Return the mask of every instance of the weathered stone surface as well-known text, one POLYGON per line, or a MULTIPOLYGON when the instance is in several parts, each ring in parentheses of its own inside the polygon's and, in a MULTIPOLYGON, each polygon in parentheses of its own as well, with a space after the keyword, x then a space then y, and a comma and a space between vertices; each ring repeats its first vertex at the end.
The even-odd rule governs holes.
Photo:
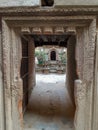
POLYGON ((23 85, 22 80, 20 76, 20 71, 21 67, 20 69, 21 59, 21 40, 20 36, 18 32, 20 31, 16 30, 13 30, 12 28, 11 33, 12 37, 11 38, 13 44, 11 46, 11 55, 14 55, 11 58, 11 66, 12 72, 10 73, 11 77, 11 91, 12 89, 11 93, 12 97, 11 96, 12 106, 12 121, 13 119, 12 129, 17 129, 21 130, 21 129, 23 126, 23 114, 22 107, 23 91, 23 87, 22 87, 23 85), (17 56, 18 54, 18 58, 17 56), (15 111, 17 112, 14 112, 15 111))
MULTIPOLYGON (((94 105, 93 114, 94 112, 93 117, 93 123, 94 121, 93 125, 93 129, 97 130, 98 128, 98 115, 97 117, 98 113, 98 28, 97 26, 96 39, 96 55, 95 66, 95 70, 94 74, 95 74, 94 80, 95 84, 94 89, 94 96, 93 94, 94 98, 94 105)), ((98 23, 97 24, 98 26, 98 23)))
POLYGON ((76 41, 76 36, 74 35, 70 37, 68 41, 67 48, 67 68, 66 72, 67 70, 66 74, 67 72, 66 87, 67 87, 71 98, 73 102, 74 105, 74 81, 78 78, 77 75, 76 68, 77 70, 76 65, 75 55, 76 41))
POLYGON ((2 23, 3 28, 2 33, 3 31, 3 35, 2 39, 3 37, 3 43, 2 41, 3 47, 3 69, 4 83, 3 81, 4 85, 4 97, 5 95, 4 100, 5 98, 4 102, 5 100, 4 104, 5 102, 5 117, 6 121, 5 122, 5 126, 7 130, 12 130, 12 118, 11 113, 12 115, 11 110, 12 110, 11 103, 11 91, 10 76, 10 37, 11 39, 10 34, 10 30, 6 24, 4 20, 2 23))
POLYGON ((57 6, 64 5, 74 5, 72 6, 77 5, 98 5, 98 1, 96 0, 91 1, 93 0, 73 0, 75 1, 71 0, 55 0, 55 5, 59 5, 57 6))
POLYGON ((85 95, 86 93, 85 86, 83 85, 81 80, 75 80, 75 87, 74 91, 75 97, 76 111, 74 120, 75 130, 83 130, 85 129, 84 125, 85 127, 85 111, 84 113, 85 109, 85 95))
POLYGON ((3 75, 2 66, 3 68, 2 62, 3 58, 2 60, 2 48, 1 35, 1 29, 0 32, 0 100, 1 98, 0 103, 0 130, 4 130, 4 99, 3 86, 3 75))
POLYGON ((31 96, 31 92, 33 89, 36 83, 35 78, 36 80, 35 73, 35 46, 33 38, 32 37, 29 41, 28 46, 28 56, 29 54, 28 61, 28 69, 29 75, 28 73, 29 78, 29 82, 28 85, 29 85, 28 89, 29 95, 28 93, 29 97, 31 96))
POLYGON ((84 36, 85 40, 84 49, 84 60, 83 75, 83 82, 85 83, 86 95, 86 101, 85 116, 86 117, 85 124, 85 129, 93 130, 92 129, 92 122, 93 112, 92 114, 93 108, 93 99, 94 83, 94 71, 95 67, 94 62, 95 44, 96 28, 96 19, 93 19, 91 23, 90 24, 88 29, 85 28, 84 36), (92 56, 89 55, 93 54, 92 55, 92 56))
MULTIPOLYGON (((82 128, 82 130, 92 130, 92 124, 93 124, 92 120, 93 112, 92 114, 93 108, 93 97, 94 81, 93 83, 94 77, 94 61, 95 43, 95 39, 96 23, 96 19, 92 20, 93 17, 87 16, 72 16, 68 17, 64 15, 62 18, 59 14, 54 14, 57 16, 52 18, 49 14, 46 16, 33 17, 33 20, 30 21, 29 17, 25 17, 25 20, 21 16, 20 20, 19 17, 13 18, 12 16, 11 18, 7 17, 6 20, 11 21, 12 19, 12 23, 7 24, 6 21, 3 21, 3 26, 2 24, 3 30, 2 40, 3 48, 3 63, 4 85, 5 105, 5 113, 6 123, 5 121, 6 130, 13 130, 15 127, 15 130, 20 130, 22 129, 21 124, 22 126, 22 102, 23 86, 20 75, 21 57, 20 55, 21 51, 21 46, 19 46, 21 43, 20 39, 21 33, 15 34, 15 28, 20 27, 18 26, 19 23, 20 25, 24 25, 24 20, 25 21, 25 24, 36 25, 36 20, 39 24, 41 27, 41 22, 43 22, 43 26, 47 26, 50 22, 51 26, 64 25, 66 24, 67 27, 72 26, 73 23, 75 27, 76 26, 80 26, 81 22, 83 27, 85 28, 83 33, 84 37, 83 38, 80 34, 79 36, 81 40, 84 39, 83 42, 83 62, 83 67, 79 70, 84 72, 82 74, 82 79, 83 85, 81 88, 83 92, 83 90, 87 93, 83 93, 85 97, 85 103, 83 103, 83 104, 85 108, 85 122, 82 128), (17 25, 14 26, 16 22, 17 25), (13 27, 12 25, 13 22, 13 27)), ((97 126, 96 129, 94 126, 93 130, 97 130, 97 126)), ((73 44, 74 39, 70 42, 73 44)), ((79 98, 81 104, 82 103, 80 99, 81 95, 79 98)), ((97 105, 94 106, 97 108, 97 105)), ((82 44, 82 42, 79 43, 82 44)))

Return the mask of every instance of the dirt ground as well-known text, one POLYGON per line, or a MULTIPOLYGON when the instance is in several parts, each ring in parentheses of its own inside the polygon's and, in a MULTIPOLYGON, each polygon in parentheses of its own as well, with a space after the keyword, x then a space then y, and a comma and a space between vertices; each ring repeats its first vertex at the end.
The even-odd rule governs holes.
POLYGON ((66 76, 64 75, 51 74, 47 75, 41 74, 36 74, 36 81, 37 83, 34 89, 33 89, 31 97, 29 101, 28 109, 24 116, 24 126, 25 130, 73 130, 73 123, 74 113, 74 109, 71 102, 65 83, 66 79, 66 76))

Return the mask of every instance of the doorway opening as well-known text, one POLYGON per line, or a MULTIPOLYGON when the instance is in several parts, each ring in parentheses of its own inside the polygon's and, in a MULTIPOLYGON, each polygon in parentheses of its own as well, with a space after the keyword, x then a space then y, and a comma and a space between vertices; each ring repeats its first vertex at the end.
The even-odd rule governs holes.
POLYGON ((41 5, 45 7, 45 6, 48 7, 46 6, 50 7, 54 5, 54 0, 41 0, 41 5))
POLYGON ((38 129, 45 130, 48 128, 59 130, 57 129, 64 130, 68 129, 72 130, 74 126, 73 122, 74 120, 75 109, 74 94, 74 80, 78 78, 76 71, 75 50, 76 43, 76 39, 75 36, 71 35, 57 36, 64 41, 60 42, 62 43, 58 43, 58 42, 53 39, 56 39, 53 34, 52 36, 45 35, 43 39, 40 39, 41 35, 35 36, 32 35, 30 42, 26 41, 23 37, 22 40, 22 50, 21 71, 21 76, 23 83, 23 102, 24 124, 24 129, 26 130, 34 128, 38 130, 38 129), (52 51, 52 56, 55 56, 55 62, 57 63, 52 63, 52 60, 50 56, 51 52, 50 50, 49 52, 49 47, 53 49, 59 49, 58 54, 56 54, 57 52, 52 51), (43 40, 49 37, 51 38, 51 42, 47 40, 47 42, 43 40), (52 42, 52 39, 55 41, 52 42), (39 58, 37 56, 38 54, 39 58), (37 52, 36 50, 37 47, 37 52))
POLYGON ((56 59, 56 52, 55 51, 51 51, 51 60, 55 61, 56 59))

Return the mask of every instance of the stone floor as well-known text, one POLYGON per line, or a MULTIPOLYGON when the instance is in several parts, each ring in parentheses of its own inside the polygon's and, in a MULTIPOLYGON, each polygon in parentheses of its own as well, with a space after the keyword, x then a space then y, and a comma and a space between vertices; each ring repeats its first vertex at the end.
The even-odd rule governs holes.
POLYGON ((74 112, 74 108, 69 97, 67 90, 65 86, 65 75, 60 75, 52 74, 48 75, 38 74, 37 73, 36 78, 37 83, 35 88, 33 89, 31 97, 29 101, 28 109, 24 116, 24 126, 25 130, 73 130, 73 122, 74 112))

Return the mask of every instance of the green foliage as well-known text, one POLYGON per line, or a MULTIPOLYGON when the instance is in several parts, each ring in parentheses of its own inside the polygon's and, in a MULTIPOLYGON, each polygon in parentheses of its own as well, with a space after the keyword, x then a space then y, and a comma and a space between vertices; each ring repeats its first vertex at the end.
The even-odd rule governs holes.
POLYGON ((63 64, 66 64, 67 60, 67 56, 66 52, 63 52, 58 55, 60 55, 60 59, 63 64))
POLYGON ((45 60, 45 55, 46 55, 44 51, 36 50, 35 53, 36 58, 37 57, 39 65, 40 64, 44 64, 45 60))

